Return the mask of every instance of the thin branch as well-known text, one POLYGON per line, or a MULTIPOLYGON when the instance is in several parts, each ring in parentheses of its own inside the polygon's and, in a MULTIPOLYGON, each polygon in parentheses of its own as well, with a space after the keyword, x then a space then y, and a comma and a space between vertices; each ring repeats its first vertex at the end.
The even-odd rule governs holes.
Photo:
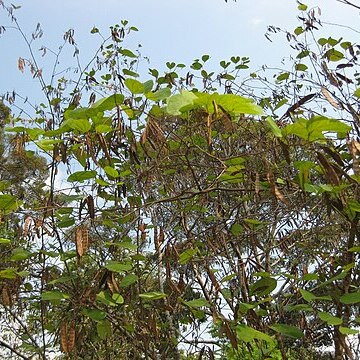
POLYGON ((10 345, 1 340, 0 341, 0 346, 4 347, 8 349, 12 352, 19 356, 21 358, 26 360, 30 360, 30 358, 24 355, 19 352, 14 348, 10 345))

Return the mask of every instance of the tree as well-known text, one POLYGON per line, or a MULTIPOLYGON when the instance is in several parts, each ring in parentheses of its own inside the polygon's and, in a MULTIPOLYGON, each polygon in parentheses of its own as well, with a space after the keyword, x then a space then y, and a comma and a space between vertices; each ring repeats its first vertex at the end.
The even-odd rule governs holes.
MULTIPOLYGON (((253 72, 241 82, 241 72, 249 68, 249 58, 233 57, 220 63, 221 71, 217 74, 206 70, 209 55, 196 60, 185 71, 183 64, 167 63, 168 72, 161 75, 157 69, 149 69, 151 80, 142 82, 136 70, 141 54, 126 48, 126 36, 137 29, 124 21, 112 27, 95 57, 75 83, 64 76, 48 85, 34 57, 19 60, 20 71, 28 68, 43 86, 45 102, 37 110, 36 119, 13 118, 5 131, 13 136, 11 161, 1 159, 10 184, 1 190, 0 204, 7 227, 2 239, 4 268, 0 273, 4 281, 1 313, 11 317, 15 324, 5 333, 9 340, 0 344, 20 358, 55 358, 124 359, 240 358, 307 359, 326 357, 321 348, 333 346, 335 359, 356 358, 356 348, 350 341, 359 323, 359 258, 358 235, 360 204, 359 189, 359 101, 357 44, 342 39, 320 38, 315 46, 310 42, 321 23, 314 10, 298 3, 302 23, 292 32, 284 32, 296 55, 290 70, 253 72), (44 158, 48 164, 50 179, 49 189, 42 190, 40 184, 45 180, 44 158), (67 174, 67 185, 57 189, 56 178, 67 174), (275 80, 268 81, 268 73, 275 74, 275 80), (80 102, 86 96, 90 97, 87 105, 80 102)), ((22 32, 14 15, 14 7, 3 7, 31 50, 32 45, 22 32)), ((73 31, 68 31, 63 39, 77 52, 73 31)), ((3 98, 12 104, 19 94, 8 94, 3 98)), ((268 36, 282 31, 270 26, 268 36)), ((4 119, 10 116, 7 108, 1 107, 4 119)), ((41 35, 41 29, 37 27, 34 38, 41 35)), ((56 67, 61 52, 56 54, 56 67)))

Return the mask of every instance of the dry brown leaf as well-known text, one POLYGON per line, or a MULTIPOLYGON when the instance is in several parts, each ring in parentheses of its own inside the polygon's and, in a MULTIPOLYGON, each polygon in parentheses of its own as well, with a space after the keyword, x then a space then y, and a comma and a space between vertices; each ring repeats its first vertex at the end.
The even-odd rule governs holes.
POLYGON ((272 172, 268 172, 267 175, 267 179, 271 187, 271 191, 272 193, 276 198, 278 200, 286 204, 288 204, 288 202, 284 195, 282 194, 276 185, 274 176, 272 172))
POLYGON ((94 200, 92 196, 90 195, 86 198, 88 209, 89 215, 91 220, 94 220, 95 216, 94 200))
POLYGON ((27 216, 24 222, 23 231, 23 236, 26 237, 28 236, 30 228, 31 221, 31 217, 29 216, 27 216))
POLYGON ((75 231, 75 239, 76 251, 79 258, 81 258, 85 253, 88 249, 89 245, 89 237, 88 228, 85 226, 87 225, 83 225, 78 227, 75 231))
POLYGON ((1 301, 4 306, 11 306, 12 304, 12 299, 11 292, 8 286, 6 285, 5 284, 2 288, 1 295, 1 301))
POLYGON ((328 182, 336 186, 339 186, 340 184, 340 180, 338 176, 333 167, 328 161, 324 155, 319 152, 317 152, 317 156, 320 163, 325 171, 325 172, 328 182))
POLYGON ((66 321, 62 321, 60 327, 60 340, 61 350, 66 353, 68 353, 68 344, 67 327, 67 323, 66 321))
POLYGON ((348 143, 349 148, 353 161, 353 169, 355 174, 358 175, 359 173, 359 162, 357 157, 358 149, 355 143, 355 141, 353 138, 352 141, 348 143))
POLYGON ((18 69, 23 73, 24 73, 25 65, 25 61, 24 59, 20 57, 18 60, 18 69))
POLYGON ((331 105, 337 109, 340 109, 341 107, 339 103, 334 99, 326 88, 327 87, 322 86, 321 91, 324 96, 331 105))

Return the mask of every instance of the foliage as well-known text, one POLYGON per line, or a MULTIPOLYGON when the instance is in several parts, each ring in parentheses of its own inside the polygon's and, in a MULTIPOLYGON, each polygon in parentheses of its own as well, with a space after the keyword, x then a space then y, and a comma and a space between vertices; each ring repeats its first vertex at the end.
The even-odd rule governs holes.
MULTIPOLYGON (((36 117, 13 117, 1 103, 2 124, 11 141, 1 141, 1 277, 2 347, 22 358, 53 356, 59 359, 149 358, 306 359, 326 357, 321 350, 333 345, 335 359, 354 358, 356 349, 349 342, 359 323, 359 252, 358 239, 360 204, 359 183, 359 75, 357 71, 359 50, 356 44, 342 39, 319 38, 315 47, 309 40, 321 25, 314 9, 299 4, 302 24, 286 36, 296 54, 290 70, 276 72, 269 69, 249 73, 249 58, 235 56, 221 62, 218 75, 206 68, 210 56, 204 55, 189 66, 166 62, 167 71, 161 75, 157 69, 149 69, 150 80, 142 81, 137 69, 141 60, 141 53, 126 48, 126 37, 137 29, 124 21, 110 28, 110 36, 106 39, 95 26, 91 32, 105 39, 95 57, 74 84, 71 73, 68 78, 55 76, 62 49, 55 55, 55 69, 48 84, 34 57, 19 60, 19 71, 29 71, 44 87, 44 102, 34 106, 36 117), (6 319, 12 319, 13 327, 5 329, 6 319), (43 186, 48 175, 45 164, 49 170, 49 186, 43 186), (273 73, 274 80, 268 81, 267 73, 273 73), (88 105, 81 101, 89 96, 88 105)), ((32 42, 25 37, 14 15, 14 7, 3 7, 29 47, 31 57, 32 42)), ((78 56, 74 34, 70 29, 64 38, 78 56)), ((11 107, 21 95, 9 92, 3 98, 11 107)), ((41 38, 42 31, 37 27, 32 39, 41 38)), ((279 28, 269 27, 269 34, 281 32, 279 28)))

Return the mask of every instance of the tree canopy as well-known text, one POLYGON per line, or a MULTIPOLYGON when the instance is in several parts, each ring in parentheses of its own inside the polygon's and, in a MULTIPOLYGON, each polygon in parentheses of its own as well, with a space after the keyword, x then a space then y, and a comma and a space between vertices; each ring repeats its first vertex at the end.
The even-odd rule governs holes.
MULTIPOLYGON (((16 29, 29 49, 29 57, 18 58, 19 71, 30 73, 42 85, 44 102, 37 104, 15 91, 4 94, 0 106, 0 306, 1 356, 29 359, 356 359, 359 355, 358 335, 360 294, 359 281, 360 146, 359 133, 359 46, 351 39, 317 36, 318 29, 329 31, 322 24, 319 10, 298 2, 299 26, 290 32, 270 25, 266 37, 284 34, 293 55, 283 69, 251 69, 249 57, 234 56, 220 62, 218 70, 211 70, 209 54, 196 59, 189 65, 167 61, 165 73, 151 67, 145 76, 137 70, 142 57, 138 51, 127 47, 127 38, 138 29, 125 20, 111 27, 108 36, 95 27, 90 32, 103 38, 103 42, 88 66, 65 73, 58 69, 64 45, 57 50, 50 80, 38 65, 33 49, 43 30, 38 26, 29 41, 15 17, 16 6, 1 3, 2 11, 10 16, 11 25, 1 27, 2 31, 16 29)), ((65 42, 79 57, 74 30, 68 30, 64 36, 65 42)), ((351 6, 357 6, 347 1, 337 1, 351 6)))

